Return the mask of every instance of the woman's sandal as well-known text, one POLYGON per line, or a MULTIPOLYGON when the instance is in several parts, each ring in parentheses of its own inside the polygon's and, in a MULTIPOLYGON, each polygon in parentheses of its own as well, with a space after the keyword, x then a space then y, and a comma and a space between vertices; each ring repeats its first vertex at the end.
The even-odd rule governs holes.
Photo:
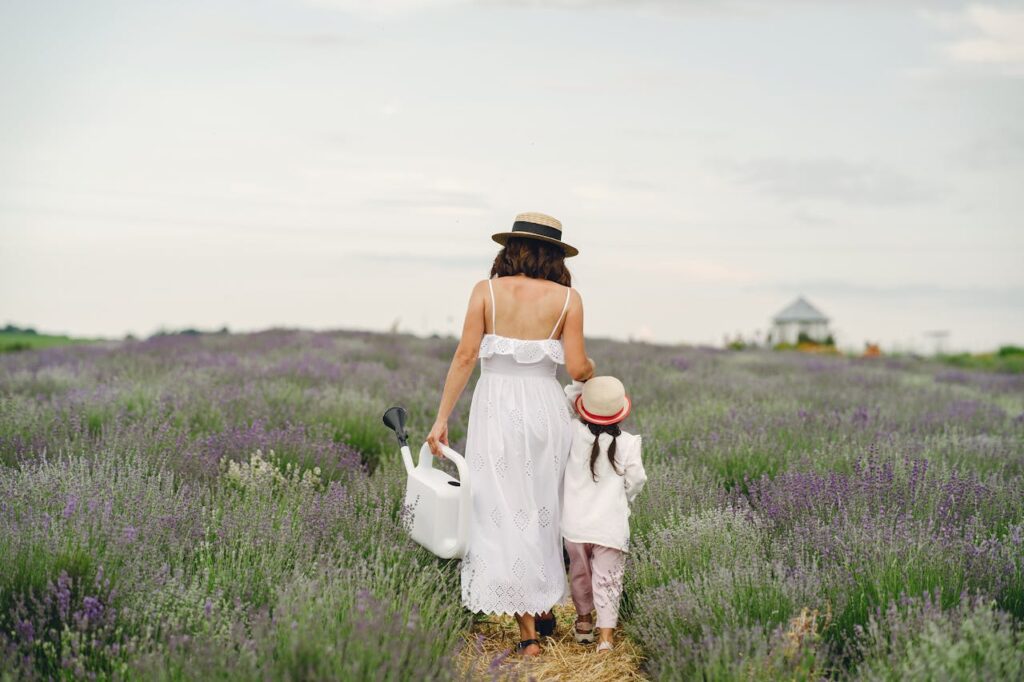
POLYGON ((582 644, 595 642, 595 627, 593 621, 584 621, 578 619, 574 626, 574 635, 576 642, 582 644), (588 625, 590 629, 584 630, 580 630, 580 625, 588 625))
POLYGON ((599 654, 605 651, 611 651, 613 648, 613 644, 608 641, 603 641, 598 644, 596 650, 599 654))
POLYGON ((556 619, 554 614, 552 611, 547 618, 543 618, 535 617, 535 626, 538 636, 553 637, 556 626, 556 619))
POLYGON ((519 654, 523 654, 524 650, 533 645, 537 645, 540 649, 540 641, 537 639, 526 639, 518 642, 516 646, 516 652, 519 654))

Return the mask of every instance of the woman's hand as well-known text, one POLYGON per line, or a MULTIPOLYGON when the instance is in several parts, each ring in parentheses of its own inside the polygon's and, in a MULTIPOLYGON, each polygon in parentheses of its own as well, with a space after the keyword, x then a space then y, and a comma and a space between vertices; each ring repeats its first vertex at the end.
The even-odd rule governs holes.
POLYGON ((449 445, 448 434, 448 425, 447 420, 436 420, 427 437, 427 442, 430 449, 434 456, 439 458, 444 457, 439 444, 449 445))

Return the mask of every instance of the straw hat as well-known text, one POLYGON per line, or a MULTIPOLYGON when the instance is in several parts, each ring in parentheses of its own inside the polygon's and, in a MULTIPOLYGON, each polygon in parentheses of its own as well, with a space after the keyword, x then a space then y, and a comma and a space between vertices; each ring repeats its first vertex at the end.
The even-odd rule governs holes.
POLYGON ((576 410, 585 421, 601 425, 613 424, 624 420, 628 415, 631 409, 631 400, 625 393, 624 386, 620 380, 612 376, 598 376, 585 382, 582 393, 576 397, 575 404, 576 410))
POLYGON ((509 237, 521 237, 541 240, 561 246, 565 253, 565 257, 570 257, 579 254, 577 249, 561 240, 562 230, 562 223, 555 218, 542 213, 530 212, 517 214, 511 231, 501 232, 492 235, 492 239, 504 247, 509 237))

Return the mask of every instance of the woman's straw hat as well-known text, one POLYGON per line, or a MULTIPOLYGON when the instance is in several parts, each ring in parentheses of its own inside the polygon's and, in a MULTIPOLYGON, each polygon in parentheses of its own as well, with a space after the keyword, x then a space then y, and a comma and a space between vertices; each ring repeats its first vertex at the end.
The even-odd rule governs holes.
POLYGON ((628 415, 631 409, 631 400, 625 393, 624 386, 620 380, 612 376, 598 376, 585 382, 582 393, 576 397, 575 404, 576 410, 585 421, 596 424, 603 425, 613 424, 624 420, 628 415))
POLYGON ((495 233, 492 238, 504 247, 509 237, 521 237, 541 240, 556 244, 562 247, 565 253, 565 257, 570 257, 579 254, 577 249, 561 240, 562 230, 562 223, 555 218, 542 213, 530 212, 517 214, 511 231, 495 233))

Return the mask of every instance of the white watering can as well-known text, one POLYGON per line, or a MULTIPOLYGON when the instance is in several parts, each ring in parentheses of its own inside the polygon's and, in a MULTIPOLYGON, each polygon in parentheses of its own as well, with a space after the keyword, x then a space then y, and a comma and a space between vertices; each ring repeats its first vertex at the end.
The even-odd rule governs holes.
POLYGON ((420 448, 418 464, 414 466, 405 429, 407 411, 400 407, 391 407, 384 413, 383 422, 395 432, 401 446, 401 453, 407 473, 405 504, 412 516, 409 528, 412 539, 439 557, 446 559, 464 557, 467 548, 472 500, 467 466, 463 456, 441 443, 442 454, 454 463, 458 471, 459 480, 432 466, 434 457, 427 442, 420 448))

